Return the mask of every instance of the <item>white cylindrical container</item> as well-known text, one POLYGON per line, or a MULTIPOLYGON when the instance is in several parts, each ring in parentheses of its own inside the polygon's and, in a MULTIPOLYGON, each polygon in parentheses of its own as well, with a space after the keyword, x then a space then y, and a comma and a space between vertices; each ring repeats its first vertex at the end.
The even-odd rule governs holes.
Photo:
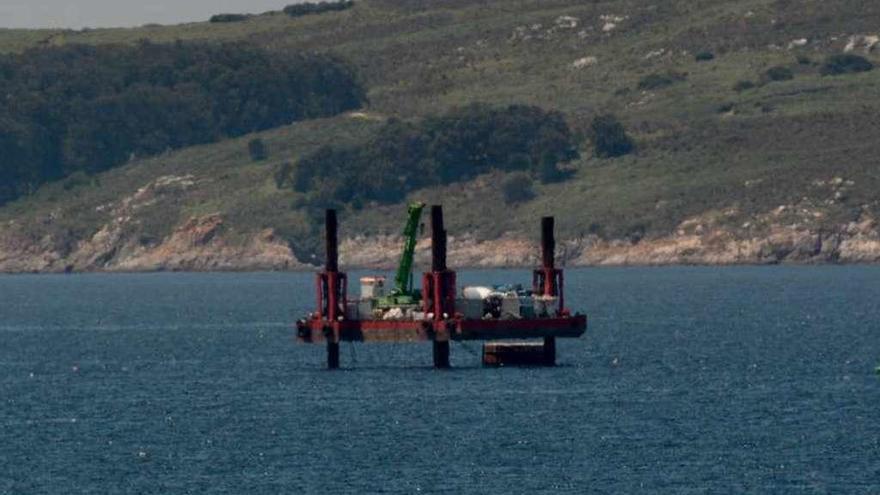
POLYGON ((385 294, 385 278, 380 276, 375 276, 373 277, 363 277, 360 279, 361 287, 361 299, 370 299, 383 297, 385 294))
POLYGON ((479 286, 470 286, 462 288, 463 297, 466 299, 477 299, 481 300, 487 298, 493 291, 491 288, 479 286))

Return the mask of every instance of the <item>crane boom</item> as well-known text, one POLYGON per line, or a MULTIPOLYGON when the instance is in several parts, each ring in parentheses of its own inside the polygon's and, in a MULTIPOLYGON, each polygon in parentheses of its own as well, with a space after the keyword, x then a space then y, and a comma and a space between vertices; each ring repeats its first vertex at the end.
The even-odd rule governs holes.
POLYGON ((393 295, 408 295, 413 292, 412 285, 412 270, 420 220, 425 204, 420 202, 409 204, 408 211, 408 219, 403 233, 404 241, 404 246, 395 279, 395 287, 393 291, 393 295))

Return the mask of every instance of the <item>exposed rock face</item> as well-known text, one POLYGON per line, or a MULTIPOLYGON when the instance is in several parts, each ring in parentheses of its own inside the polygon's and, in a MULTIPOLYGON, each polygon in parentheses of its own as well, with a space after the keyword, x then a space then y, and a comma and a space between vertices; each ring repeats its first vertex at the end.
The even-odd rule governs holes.
MULTIPOLYGON (((219 213, 188 217, 160 239, 142 240, 138 228, 148 208, 173 200, 176 194, 198 186, 196 178, 167 176, 155 180, 120 201, 98 207, 108 220, 92 235, 86 239, 55 238, 50 234, 28 235, 14 223, 0 225, 0 272, 279 270, 313 269, 311 265, 297 261, 289 245, 270 228, 256 233, 233 232, 219 213)), ((558 241, 558 260, 567 266, 708 264, 713 265, 787 263, 880 263, 880 232, 877 221, 865 206, 856 222, 822 228, 826 207, 845 197, 854 183, 840 178, 817 181, 812 185, 828 199, 780 206, 765 214, 750 216, 744 224, 736 208, 714 211, 683 221, 669 236, 630 240, 606 240, 595 236, 558 241)), ((533 239, 513 234, 493 240, 478 240, 473 234, 449 238, 449 265, 457 267, 526 267, 538 264, 538 245, 533 239)), ((396 267, 403 240, 395 236, 365 237, 344 238, 339 248, 344 266, 389 269, 396 267)), ((416 260, 422 267, 429 263, 430 241, 424 238, 417 246, 416 260)), ((54 213, 41 221, 50 224, 58 218, 54 213)))
POLYGON ((574 29, 578 27, 580 19, 576 17, 567 15, 556 17, 555 22, 555 26, 559 29, 574 29))
MULTIPOLYGON (((223 218, 217 214, 191 218, 155 246, 141 246, 107 226, 66 256, 53 247, 52 241, 45 239, 31 240, 11 237, 0 227, 0 272, 123 271, 298 270, 314 268, 296 259, 289 246, 269 229, 242 240, 228 241, 223 230, 223 218)), ((775 225, 762 235, 746 237, 723 228, 683 222, 683 229, 670 236, 642 240, 636 243, 626 240, 604 240, 593 237, 558 242, 560 262, 570 266, 667 265, 688 264, 715 265, 795 263, 880 263, 880 233, 874 218, 866 217, 834 231, 820 232, 805 228, 775 225)), ((449 238, 449 264, 458 267, 528 267, 538 263, 538 248, 534 240, 512 236, 480 242, 471 236, 449 238)), ((348 238, 341 242, 340 254, 343 265, 379 269, 394 269, 403 243, 398 236, 348 238)), ((423 266, 429 264, 430 240, 423 240, 417 245, 416 262, 423 266)))
MULTIPOLYGON (((595 236, 558 242, 557 255, 561 263, 571 266, 685 265, 720 265, 798 263, 880 263, 880 233, 877 221, 867 214, 857 221, 826 231, 798 224, 784 224, 795 207, 781 207, 754 220, 761 225, 760 230, 748 235, 748 229, 757 227, 749 223, 737 229, 722 225, 721 220, 732 212, 716 212, 684 221, 673 235, 632 242, 628 240, 603 240, 595 236)), ((512 236, 490 241, 478 241, 472 236, 449 239, 449 261, 451 266, 468 267, 528 267, 538 263, 538 248, 534 240, 512 236)), ((360 238, 343 241, 341 255, 346 265, 388 269, 395 267, 402 243, 399 238, 386 237, 379 239, 360 238)), ((429 262, 430 248, 428 241, 421 241, 416 259, 424 265, 429 262)), ((817 212, 801 209, 799 215, 816 216, 817 212)))
POLYGON ((229 241, 222 234, 223 219, 218 215, 209 215, 202 217, 194 217, 177 228, 159 244, 154 246, 142 246, 134 240, 123 235, 123 230, 106 225, 90 239, 80 242, 75 250, 67 256, 52 248, 49 242, 30 243, 0 230, 0 272, 16 273, 29 272, 96 271, 186 271, 230 270, 287 270, 305 268, 294 256, 289 246, 269 228, 244 240, 229 241))
POLYGON ((274 231, 267 229, 243 243, 227 243, 220 233, 224 220, 218 215, 209 215, 204 217, 192 218, 182 226, 178 228, 160 244, 154 248, 136 250, 113 266, 114 270, 133 271, 174 270, 197 271, 224 270, 280 270, 304 267, 294 257, 289 247, 275 236, 274 231))
MULTIPOLYGON (((506 267, 531 266, 537 262, 538 256, 534 242, 523 238, 509 237, 487 241, 478 241, 472 236, 458 237, 450 236, 448 248, 448 262, 450 266, 479 267, 506 267)), ((397 266, 403 243, 402 238, 390 236, 368 238, 360 237, 343 240, 340 245, 340 260, 343 265, 383 269, 391 269, 397 266)), ((424 239, 418 243, 416 251, 416 263, 427 266, 430 262, 430 239, 424 239)))
POLYGON ((628 19, 628 16, 624 16, 612 14, 600 15, 600 20, 602 23, 602 32, 608 33, 616 29, 619 25, 619 24, 628 19))
POLYGON ((874 35, 854 35, 849 38, 847 45, 846 45, 843 52, 852 52, 858 50, 868 53, 872 52, 880 43, 880 36, 874 35))
POLYGON ((32 239, 22 236, 9 226, 0 226, 0 271, 11 273, 54 271, 50 267, 56 266, 62 258, 60 254, 50 238, 32 239))
POLYGON ((303 268, 302 264, 297 261, 289 246, 270 229, 249 236, 235 235, 225 230, 223 219, 218 213, 189 218, 158 243, 143 244, 136 234, 140 213, 159 202, 168 200, 176 194, 197 186, 197 181, 191 176, 166 176, 158 178, 117 203, 98 207, 98 211, 108 213, 110 219, 90 238, 78 240, 72 247, 67 247, 71 241, 48 238, 29 239, 11 226, 0 227, 0 272, 124 271, 281 270, 303 268))
MULTIPOLYGON (((674 235, 642 241, 634 244, 623 241, 604 241, 593 238, 585 240, 579 254, 570 261, 575 265, 657 265, 690 264, 715 265, 793 263, 872 263, 880 261, 880 233, 877 229, 877 223, 872 217, 865 215, 858 221, 829 230, 820 230, 797 224, 782 225, 777 220, 789 208, 781 207, 758 221, 767 222, 777 218, 752 236, 744 235, 743 229, 725 228, 713 223, 712 219, 702 218, 685 221, 674 235)), ((806 215, 816 215, 816 212, 800 211, 806 215)), ((744 227, 752 227, 747 223, 744 227)))
POLYGON ((576 60, 571 64, 574 69, 581 69, 595 65, 598 63, 598 58, 594 56, 588 56, 586 57, 580 58, 576 60))

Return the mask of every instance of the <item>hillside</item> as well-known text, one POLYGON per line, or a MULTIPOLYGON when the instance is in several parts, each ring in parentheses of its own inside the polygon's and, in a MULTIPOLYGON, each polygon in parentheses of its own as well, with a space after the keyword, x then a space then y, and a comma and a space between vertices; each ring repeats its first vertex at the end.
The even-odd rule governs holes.
MULTIPOLYGON (((245 40, 275 51, 326 53, 347 61, 359 72, 370 102, 363 111, 295 124, 213 144, 200 145, 142 160, 89 177, 73 177, 48 185, 0 209, 0 269, 16 271, 295 268, 312 261, 318 234, 312 209, 304 208, 300 194, 275 185, 278 169, 323 145, 364 142, 390 117, 413 120, 474 102, 535 105, 562 112, 580 139, 581 157, 568 165, 574 175, 564 182, 535 186, 536 198, 517 205, 504 204, 500 187, 505 173, 493 172, 465 183, 414 191, 409 198, 446 203, 454 263, 473 265, 517 265, 530 262, 530 244, 539 215, 556 214, 569 263, 756 263, 790 261, 880 261, 880 236, 877 232, 880 71, 823 77, 820 66, 827 57, 847 49, 877 63, 880 58, 872 49, 880 22, 880 6, 856 1, 717 0, 656 2, 551 0, 449 1, 362 0, 346 11, 294 18, 278 13, 255 16, 242 22, 77 31, 0 31, 0 52, 17 52, 36 46, 188 40, 211 42, 245 40), (606 112, 617 115, 637 144, 636 153, 615 159, 594 159, 588 136, 591 119, 606 112), (254 162, 248 156, 247 143, 257 136, 267 144, 269 160, 254 162), (793 78, 773 82, 766 73, 777 65, 789 69, 793 78), (648 88, 643 81, 653 74, 667 81, 648 88), (712 60, 697 60, 702 51, 713 54, 712 60)), ((395 235, 401 228, 403 205, 369 205, 342 213, 348 263, 387 266, 396 255, 395 235)))

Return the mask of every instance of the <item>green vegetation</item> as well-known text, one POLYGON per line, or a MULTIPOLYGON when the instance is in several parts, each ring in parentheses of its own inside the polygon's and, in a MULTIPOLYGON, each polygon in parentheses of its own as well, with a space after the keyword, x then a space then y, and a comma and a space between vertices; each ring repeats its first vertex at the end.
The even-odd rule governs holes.
POLYGON ((752 81, 748 80, 741 80, 736 83, 733 87, 734 91, 740 92, 749 90, 755 88, 756 84, 752 81))
POLYGON ((288 161, 285 161, 278 166, 276 171, 273 177, 275 182, 276 188, 281 189, 291 186, 290 182, 289 182, 294 170, 292 163, 288 161))
POLYGON ((259 138, 255 138, 248 142, 248 152, 251 160, 257 162, 266 160, 268 157, 268 151, 263 140, 259 138))
POLYGON ((727 102, 729 103, 724 103, 720 105, 719 104, 718 110, 717 108, 718 113, 727 113, 732 111, 736 108, 734 103, 727 102))
POLYGON ((307 15, 346 10, 354 6, 353 0, 339 0, 335 1, 307 2, 289 5, 283 9, 284 13, 292 17, 298 17, 307 15))
POLYGON ((0 108, 0 204, 45 182, 59 179, 77 171, 93 174, 125 163, 134 158, 263 130, 305 119, 332 115, 360 106, 365 96, 350 70, 337 60, 324 56, 285 56, 242 44, 213 45, 189 43, 162 45, 144 42, 133 45, 75 45, 30 51, 0 58, 0 89, 9 103, 0 108))
MULTIPOLYGON (((82 31, 64 30, 0 30, 0 53, 20 53, 28 48, 69 46, 73 44, 135 46, 144 38, 156 43, 223 43, 247 41, 277 53, 316 53, 347 62, 368 92, 361 113, 298 122, 241 137, 165 152, 70 182, 65 191, 61 181, 21 188, 28 196, 0 207, 0 225, 29 239, 50 239, 63 247, 93 235, 113 219, 113 207, 162 176, 193 176, 196 186, 133 213, 132 236, 158 240, 193 216, 221 213, 226 235, 247 238, 268 227, 290 242, 305 261, 321 246, 311 216, 320 205, 312 202, 320 187, 297 193, 291 182, 306 159, 320 148, 361 149, 381 134, 391 119, 418 129, 426 119, 480 101, 499 109, 516 103, 562 113, 581 156, 556 168, 567 180, 544 181, 534 162, 510 156, 511 170, 530 170, 535 196, 512 209, 505 201, 501 185, 511 172, 490 167, 472 179, 407 188, 403 201, 445 202, 449 231, 490 239, 509 231, 533 236, 535 219, 543 214, 557 214, 560 238, 573 239, 583 235, 637 239, 676 232, 683 220, 714 211, 730 212, 724 223, 740 228, 756 216, 808 199, 822 207, 819 221, 830 228, 876 210, 880 185, 875 164, 880 148, 874 121, 880 100, 880 71, 850 72, 844 77, 822 77, 837 72, 850 33, 875 34, 880 24, 880 2, 805 0, 792 9, 789 2, 736 1, 603 2, 512 0, 418 2, 399 0, 362 0, 346 10, 322 15, 260 15, 241 22, 82 31), (593 156, 592 120, 613 113, 639 151, 609 161, 593 156), (687 79, 647 93, 633 90, 646 75, 687 74, 687 79), (797 77, 783 83, 755 85, 767 68, 788 65, 797 77), (853 182, 842 201, 816 183, 837 177, 853 182), (251 162, 247 142, 260 137, 272 153, 264 162, 251 162), (576 29, 556 28, 561 15, 579 19, 576 29), (606 15, 625 17, 612 31, 603 31, 606 15), (809 49, 786 49, 792 40, 809 38, 809 49), (710 50, 717 57, 710 63, 698 62, 694 54, 710 50), (597 63, 575 70, 574 61, 595 55, 597 63), (808 53, 814 63, 794 65, 799 53, 808 53), (647 57, 662 48, 664 56, 647 57)), ((343 204, 344 236, 398 233, 402 204, 365 200, 343 204)), ((857 48, 857 55, 874 65, 878 55, 857 48)))
POLYGON ((521 203, 532 199, 535 195, 533 188, 533 180, 529 175, 523 172, 516 172, 507 177, 502 184, 503 197, 506 204, 512 204, 521 203))
POLYGON ((246 14, 217 14, 210 18, 209 22, 214 23, 219 23, 240 22, 245 21, 253 16, 246 14))
POLYGON ((630 153, 634 150, 635 145, 627 134, 623 126, 614 115, 609 114, 596 117, 591 124, 591 135, 594 145, 594 155, 600 158, 608 158, 619 157, 630 153))
POLYGON ((799 54, 796 58, 798 64, 806 66, 812 65, 813 63, 812 59, 808 56, 807 55, 799 54))
POLYGON ((670 72, 671 73, 661 74, 657 73, 651 74, 641 79, 638 84, 638 89, 643 91, 656 90, 664 88, 686 79, 686 75, 678 73, 670 72))
POLYGON ((465 181, 492 170, 527 170, 550 181, 558 176, 557 164, 577 158, 578 154, 572 139, 572 133, 559 112, 547 112, 537 107, 516 105, 500 108, 474 104, 437 116, 431 116, 415 124, 395 119, 386 123, 370 141, 356 146, 325 146, 301 159, 290 182, 296 191, 310 194, 312 204, 324 204, 375 201, 382 203, 397 203, 410 192, 419 188, 465 181))
POLYGON ((786 81, 794 79, 794 74, 792 70, 787 67, 783 66, 776 66, 772 67, 765 72, 765 76, 766 80, 774 82, 786 81))
POLYGON ((874 65, 864 57, 853 54, 836 54, 828 57, 821 69, 821 74, 827 76, 834 76, 853 73, 865 72, 873 70, 874 65))

